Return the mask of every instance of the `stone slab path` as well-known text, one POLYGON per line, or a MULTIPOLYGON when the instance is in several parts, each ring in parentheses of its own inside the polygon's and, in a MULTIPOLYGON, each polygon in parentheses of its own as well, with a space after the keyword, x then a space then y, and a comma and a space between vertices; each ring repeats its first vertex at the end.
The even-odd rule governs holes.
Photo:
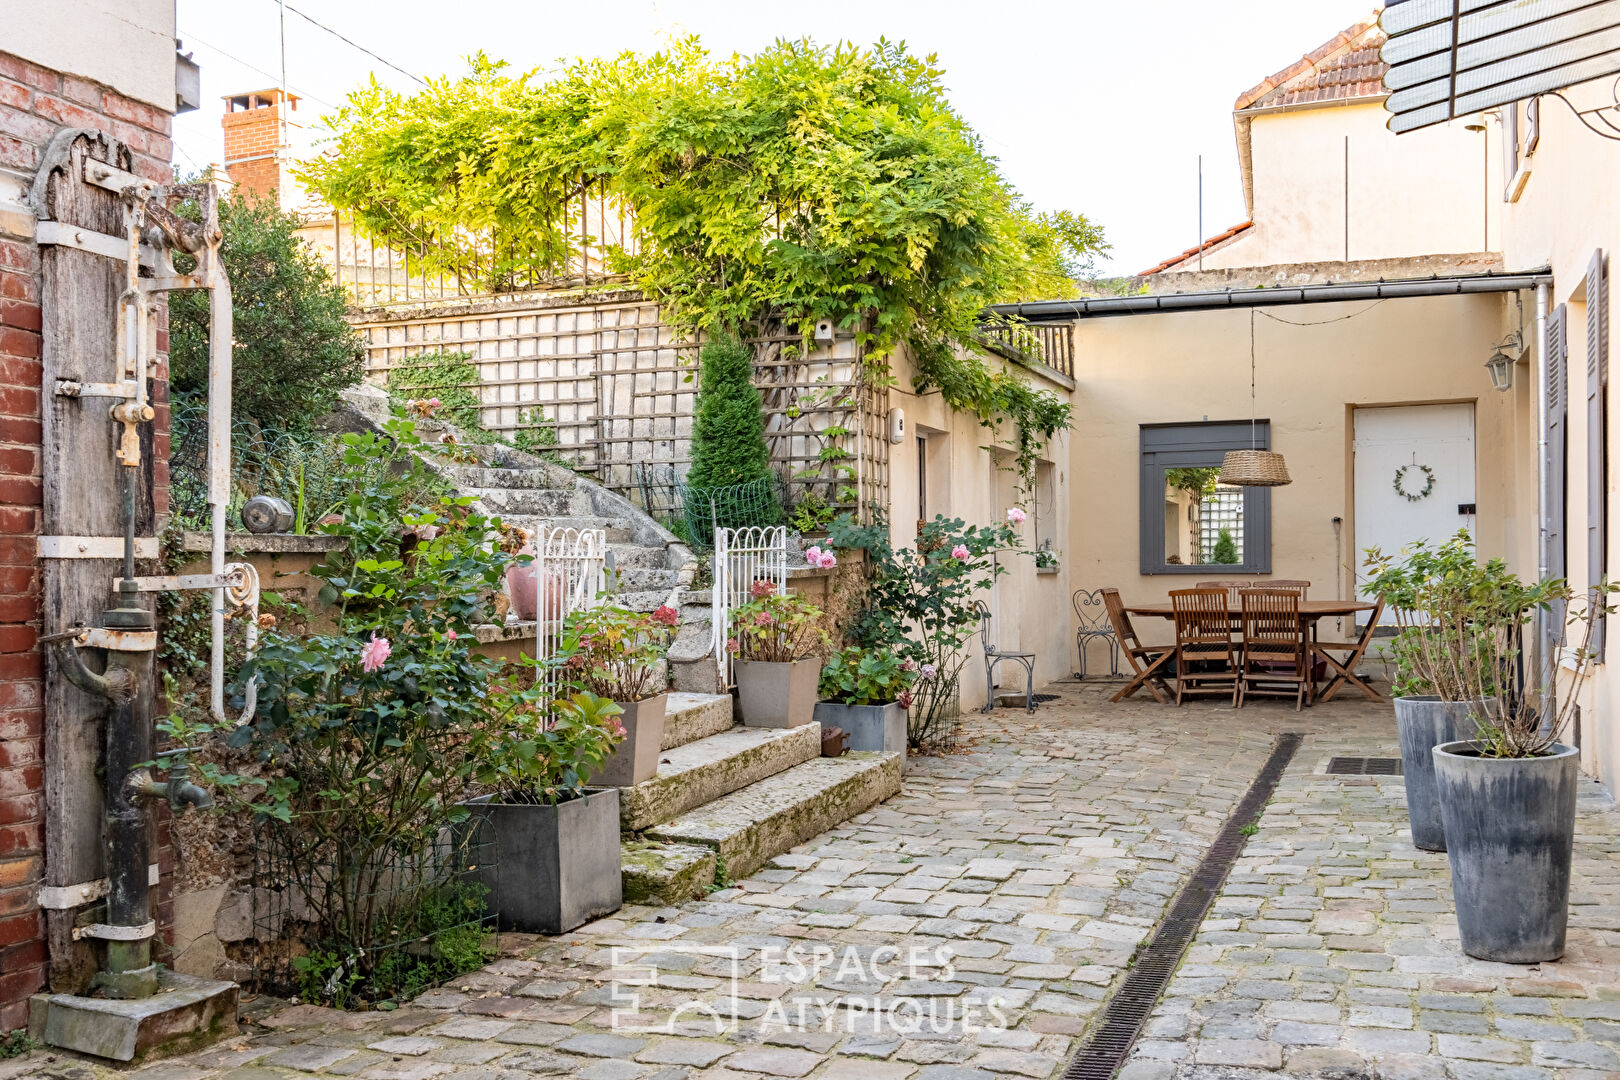
MULTIPOLYGON (((901 794, 709 897, 672 908, 631 907, 561 938, 503 935, 501 959, 392 1013, 342 1014, 309 1006, 253 1010, 259 1021, 219 1047, 125 1073, 143 1080, 518 1080, 571 1075, 592 1080, 738 1080, 782 1077, 857 1080, 988 1080, 1059 1075, 1087 1025, 1284 730, 1308 736, 1124 1072, 1121 1080, 1292 1075, 1415 1077, 1419 1080, 1620 1080, 1620 812, 1595 783, 1583 792, 1569 957, 1527 969, 1472 961, 1459 953, 1444 856, 1416 852, 1406 839, 1400 779, 1325 776, 1330 755, 1397 755, 1391 711, 1347 698, 1301 713, 1269 701, 1240 711, 1208 703, 1177 709, 1147 701, 1109 705, 1110 685, 1064 683, 1032 718, 1015 709, 965 719, 961 753, 911 760, 901 794)), ((85 1080, 110 1070, 40 1053, 0 1066, 0 1076, 85 1080)))

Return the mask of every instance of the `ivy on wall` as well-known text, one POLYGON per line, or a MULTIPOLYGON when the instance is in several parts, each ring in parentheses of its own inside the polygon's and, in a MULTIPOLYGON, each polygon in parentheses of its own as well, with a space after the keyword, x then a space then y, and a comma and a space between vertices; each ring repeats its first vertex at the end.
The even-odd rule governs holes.
POLYGON ((939 64, 883 40, 869 49, 784 40, 752 56, 712 57, 691 37, 659 53, 577 61, 550 78, 515 74, 480 54, 461 78, 440 78, 409 97, 374 83, 355 91, 332 118, 333 153, 307 164, 303 179, 380 243, 414 254, 413 272, 480 274, 497 288, 520 265, 565 260, 569 244, 568 203, 590 190, 627 206, 637 243, 604 249, 611 268, 626 275, 680 327, 695 333, 755 332, 778 324, 806 334, 823 317, 853 333, 868 359, 867 378, 890 379, 889 357, 904 342, 916 357, 918 390, 938 389, 951 407, 1017 427, 1021 470, 1032 471, 1040 442, 1069 423, 1067 404, 988 363, 974 332, 987 304, 1075 294, 1075 278, 1106 245, 1100 229, 1074 212, 1037 213, 1004 181, 973 130, 947 103, 939 64))

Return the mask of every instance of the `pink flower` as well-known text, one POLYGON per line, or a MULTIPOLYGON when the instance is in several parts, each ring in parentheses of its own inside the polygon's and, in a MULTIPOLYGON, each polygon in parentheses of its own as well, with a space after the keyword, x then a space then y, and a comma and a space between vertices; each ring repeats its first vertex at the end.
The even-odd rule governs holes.
POLYGON ((837 556, 831 551, 824 551, 819 554, 818 564, 823 569, 835 567, 837 563, 837 556))
POLYGON ((775 594, 777 590, 775 583, 762 579, 756 579, 750 587, 750 596, 755 599, 761 599, 775 594))
POLYGON ((373 634, 369 641, 363 646, 361 656, 363 670, 369 674, 382 668, 385 662, 391 653, 391 644, 388 638, 380 638, 373 634))
POLYGON ((916 661, 908 659, 902 663, 901 668, 902 671, 910 672, 917 669, 916 661))
POLYGON ((458 633, 453 629, 448 629, 446 632, 446 636, 448 640, 453 642, 458 639, 458 633))
POLYGON ((733 637, 727 640, 726 645, 726 652, 734 654, 740 651, 739 642, 737 638, 733 637))
POLYGON ((937 666, 931 663, 926 663, 921 666, 920 672, 923 678, 928 679, 932 679, 937 673, 937 666))
POLYGON ((1018 507, 1008 508, 1007 517, 1010 523, 1015 525, 1022 524, 1026 519, 1026 514, 1024 510, 1018 507))
POLYGON ((661 605, 650 615, 653 620, 671 627, 677 625, 678 617, 676 610, 668 605, 661 605))
POLYGON ((819 566, 822 556, 822 552, 819 546, 811 546, 805 550, 806 559, 809 565, 814 566, 819 566))
POLYGON ((959 544, 952 548, 951 555, 952 557, 959 560, 967 560, 970 555, 969 551, 965 544, 959 544))
POLYGON ((772 625, 773 621, 772 616, 766 612, 760 612, 754 616, 754 624, 764 627, 772 625))
POLYGON ((903 709, 909 710, 913 702, 913 696, 909 690, 902 690, 895 700, 903 709))

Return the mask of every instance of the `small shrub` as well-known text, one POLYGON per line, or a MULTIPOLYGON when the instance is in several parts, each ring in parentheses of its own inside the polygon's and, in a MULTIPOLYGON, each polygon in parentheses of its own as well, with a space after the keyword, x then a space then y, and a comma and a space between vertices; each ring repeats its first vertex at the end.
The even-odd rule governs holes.
POLYGON ((824 612, 795 594, 778 595, 772 582, 755 581, 751 590, 752 599, 732 611, 727 649, 740 659, 753 661, 790 662, 806 658, 831 645, 830 637, 817 625, 824 612))
POLYGON ((892 650, 870 650, 853 645, 829 656, 822 667, 818 692, 823 699, 849 705, 886 705, 898 701, 905 709, 912 705, 911 687, 917 680, 918 663, 892 650))
POLYGON ((1212 553, 1212 563, 1226 565, 1237 564, 1240 560, 1234 537, 1229 529, 1223 527, 1219 531, 1212 553))
POLYGON ((18 1057, 22 1056, 37 1048, 39 1044, 34 1040, 27 1029, 19 1028, 0 1034, 0 1060, 18 1057))
POLYGON ((715 522, 720 525, 774 525, 781 521, 781 508, 775 492, 775 479, 764 434, 763 402, 758 390, 753 386, 752 349, 732 335, 708 341, 700 351, 700 372, 692 440, 692 464, 686 478, 687 487, 701 491, 758 483, 766 489, 769 498, 750 516, 758 520, 715 522))

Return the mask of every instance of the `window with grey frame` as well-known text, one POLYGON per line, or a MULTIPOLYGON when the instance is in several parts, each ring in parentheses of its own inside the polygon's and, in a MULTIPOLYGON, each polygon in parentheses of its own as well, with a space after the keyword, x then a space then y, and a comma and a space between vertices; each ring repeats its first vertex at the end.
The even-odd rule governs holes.
POLYGON ((1218 483, 1218 474, 1225 452, 1237 449, 1269 449, 1269 421, 1142 425, 1140 432, 1140 571, 1144 574, 1262 574, 1270 572, 1270 488, 1235 487, 1218 483))

